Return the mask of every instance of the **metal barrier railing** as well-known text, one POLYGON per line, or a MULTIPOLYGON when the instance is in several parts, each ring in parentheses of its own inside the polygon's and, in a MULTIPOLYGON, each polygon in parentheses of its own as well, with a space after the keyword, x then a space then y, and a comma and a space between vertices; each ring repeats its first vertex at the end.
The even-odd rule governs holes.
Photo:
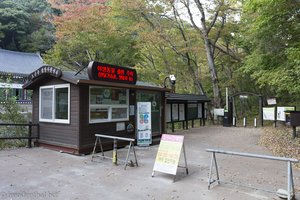
POLYGON ((215 153, 230 155, 234 156, 238 156, 254 158, 265 159, 279 161, 287 162, 287 178, 288 176, 287 185, 287 192, 286 196, 288 200, 290 200, 294 197, 295 193, 293 178, 292 165, 292 163, 297 163, 300 161, 298 160, 293 158, 279 157, 264 155, 245 153, 228 151, 212 149, 206 149, 207 152, 211 152, 212 153, 210 167, 208 185, 208 189, 210 189, 211 184, 215 182, 219 183, 220 185, 220 181, 218 169, 216 157, 215 153), (213 166, 215 166, 217 179, 212 179, 212 172, 213 166))
POLYGON ((94 157, 96 157, 95 154, 97 146, 98 143, 100 145, 101 155, 99 157, 112 159, 113 164, 117 165, 118 160, 124 162, 125 164, 124 169, 126 170, 127 165, 129 164, 128 162, 130 151, 132 150, 134 155, 135 161, 135 163, 131 162, 132 166, 134 163, 137 167, 138 165, 136 154, 134 147, 134 145, 135 139, 116 136, 111 135, 99 134, 95 134, 96 139, 95 142, 93 150, 92 157, 91 161, 93 161, 94 157), (129 145, 126 157, 126 160, 119 159, 117 155, 117 140, 129 142, 129 145), (101 138, 113 139, 113 153, 112 157, 105 156, 104 153, 102 145, 101 138))
POLYGON ((9 140, 22 139, 26 139, 28 140, 27 147, 30 148, 32 147, 32 139, 39 139, 39 124, 27 123, 29 124, 21 124, 5 123, 0 123, 0 127, 3 126, 13 126, 24 127, 28 127, 28 131, 27 136, 14 136, 4 137, 0 137, 0 140, 9 140), (35 136, 33 136, 33 131, 32 127, 33 127, 36 126, 37 128, 37 135, 35 136))

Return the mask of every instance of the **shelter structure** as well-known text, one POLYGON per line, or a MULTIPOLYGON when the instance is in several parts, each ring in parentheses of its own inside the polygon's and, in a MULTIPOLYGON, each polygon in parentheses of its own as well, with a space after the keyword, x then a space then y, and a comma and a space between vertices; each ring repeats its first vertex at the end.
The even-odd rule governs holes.
POLYGON ((190 120, 192 123, 192 129, 194 126, 194 120, 200 120, 200 126, 204 126, 207 118, 206 113, 206 104, 211 101, 210 100, 206 95, 202 94, 203 95, 189 94, 184 94, 168 93, 166 96, 166 122, 171 124, 172 126, 172 132, 174 132, 174 124, 180 122, 182 122, 183 129, 188 129, 189 126, 188 123, 190 120))
MULTIPOLYGON (((51 66, 44 66, 33 72, 29 76, 28 82, 24 85, 24 89, 29 89, 33 90, 33 123, 39 123, 40 131, 40 137, 37 144, 75 154, 82 154, 91 153, 93 149, 95 141, 95 134, 109 135, 136 139, 137 144, 148 145, 159 142, 162 134, 166 132, 166 122, 165 118, 167 95, 171 90, 167 88, 157 86, 147 83, 137 81, 137 75, 135 69, 91 61, 88 67, 87 72, 83 71, 79 73, 71 72, 65 72, 51 66)), ((104 149, 112 149, 112 140, 104 140, 102 143, 104 149)))
POLYGON ((23 104, 31 104, 31 94, 26 91, 22 89, 22 87, 31 72, 43 66, 43 60, 39 53, 28 53, 12 51, 0 49, 0 102, 4 102, 10 96, 15 96, 18 103, 23 104), (7 92, 7 88, 11 88, 11 92, 7 92))

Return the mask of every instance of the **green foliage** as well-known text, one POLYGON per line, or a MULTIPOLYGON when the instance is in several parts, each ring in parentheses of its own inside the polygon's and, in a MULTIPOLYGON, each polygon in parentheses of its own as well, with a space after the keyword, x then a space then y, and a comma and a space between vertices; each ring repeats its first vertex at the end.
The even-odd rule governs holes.
POLYGON ((105 4, 105 2, 101 3, 88 0, 86 1, 73 1, 72 3, 60 4, 57 8, 63 13, 54 19, 57 29, 56 35, 58 39, 53 49, 50 50, 45 57, 47 63, 57 66, 62 66, 74 70, 86 66, 90 60, 95 60, 103 62, 125 66, 134 66, 138 57, 138 52, 135 46, 135 41, 134 34, 124 26, 125 24, 123 19, 117 17, 115 13, 113 13, 110 7, 105 4))
POLYGON ((0 47, 6 49, 20 51, 30 51, 32 52, 37 51, 44 52, 49 49, 50 49, 54 41, 53 33, 54 29, 52 25, 48 20, 51 16, 51 10, 46 0, 30 0, 26 1, 20 0, 5 0, 0 2, 0 47))
MULTIPOLYGON (((0 104, 2 112, 1 114, 0 112, 0 122, 3 123, 18 124, 27 122, 25 116, 20 113, 21 109, 19 105, 16 102, 16 98, 14 97, 9 97, 5 102, 5 103, 0 104)), ((23 136, 28 132, 27 128, 20 126, 0 126, 0 137, 14 137, 23 136)), ((0 148, 5 148, 15 146, 19 147, 21 146, 25 146, 26 142, 22 140, 0 140, 0 148)))
POLYGON ((300 49, 300 17, 300 11, 299 13, 300 2, 292 0, 279 0, 275 1, 263 0, 255 0, 251 1, 247 1, 244 7, 244 12, 242 16, 243 22, 242 26, 244 27, 242 34, 244 48, 248 51, 248 55, 245 58, 242 69, 245 74, 249 74, 253 80, 255 80, 260 87, 268 90, 271 96, 284 96, 288 99, 294 96, 300 97, 299 93, 300 91, 300 81, 299 77, 300 69, 299 65, 300 61, 299 53, 300 49))

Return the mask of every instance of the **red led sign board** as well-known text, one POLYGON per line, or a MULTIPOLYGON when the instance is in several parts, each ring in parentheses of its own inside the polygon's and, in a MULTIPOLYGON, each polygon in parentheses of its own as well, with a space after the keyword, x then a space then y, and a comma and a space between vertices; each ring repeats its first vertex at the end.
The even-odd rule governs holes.
POLYGON ((88 73, 89 79, 95 80, 106 81, 123 83, 130 84, 135 84, 137 80, 137 77, 136 70, 134 69, 118 66, 107 64, 106 64, 93 61, 89 63, 88 68, 88 73))

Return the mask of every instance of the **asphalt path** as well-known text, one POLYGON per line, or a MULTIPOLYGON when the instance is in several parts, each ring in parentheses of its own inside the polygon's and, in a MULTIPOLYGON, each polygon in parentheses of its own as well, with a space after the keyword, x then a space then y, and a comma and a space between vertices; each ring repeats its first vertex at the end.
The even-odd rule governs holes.
MULTIPOLYGON (((128 167, 125 171, 123 165, 113 166, 111 160, 97 158, 91 163, 91 155, 77 156, 41 148, 25 148, 5 150, 0 150, 0 200, 14 199, 69 200, 123 200, 129 199, 156 200, 171 200, 176 199, 185 200, 226 200, 280 199, 275 194, 278 189, 287 189, 287 164, 283 162, 225 155, 217 155, 217 159, 221 181, 220 185, 215 184, 208 190, 208 178, 211 154, 204 150, 208 148, 266 155, 273 155, 266 148, 258 145, 258 140, 263 131, 258 128, 231 128, 219 126, 208 126, 175 132, 176 135, 184 135, 184 142, 189 173, 187 176, 185 168, 178 168, 175 183, 172 175, 156 172, 154 177, 151 176, 158 149, 158 145, 147 147, 135 147, 139 166, 128 167)), ((300 171, 294 167, 293 171, 297 199, 300 199, 300 171)), ((125 158, 127 148, 118 149, 118 158, 125 158)), ((106 151, 105 155, 112 156, 112 151, 106 151)), ((183 156, 181 156, 180 165, 184 164, 183 156)))

